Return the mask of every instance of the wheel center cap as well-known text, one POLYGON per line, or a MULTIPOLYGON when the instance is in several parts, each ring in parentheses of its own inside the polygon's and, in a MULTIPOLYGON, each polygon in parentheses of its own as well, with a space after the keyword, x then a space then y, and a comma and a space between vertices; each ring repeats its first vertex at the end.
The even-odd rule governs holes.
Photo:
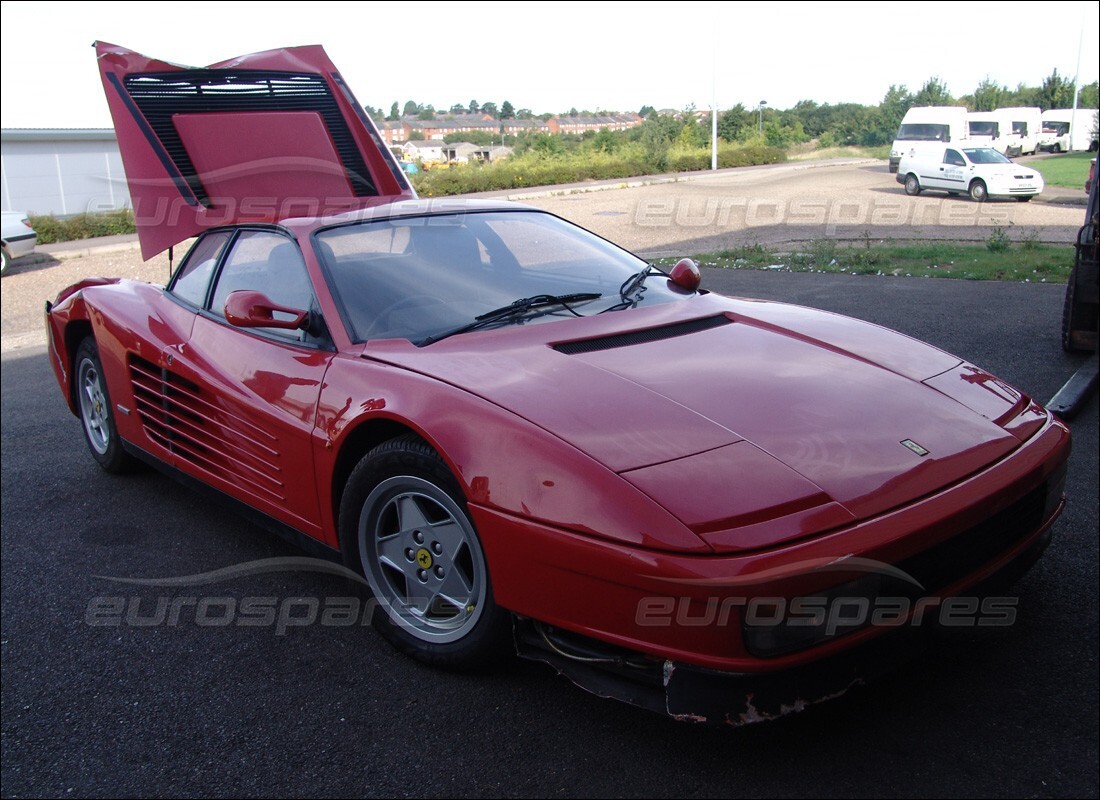
POLYGON ((420 548, 416 553, 416 560, 421 569, 430 569, 434 562, 431 554, 427 548, 420 548))

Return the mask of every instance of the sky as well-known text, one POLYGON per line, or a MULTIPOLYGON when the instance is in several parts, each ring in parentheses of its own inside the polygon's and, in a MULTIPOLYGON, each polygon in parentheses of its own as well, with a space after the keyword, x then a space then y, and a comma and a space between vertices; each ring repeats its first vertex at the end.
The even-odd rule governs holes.
POLYGON ((938 77, 954 96, 971 93, 986 76, 1005 86, 1039 85, 1054 69, 1071 80, 1077 72, 1079 47, 1081 85, 1097 80, 1100 69, 1100 2, 828 2, 615 3, 581 2, 313 2, 1 2, 4 44, 0 54, 0 128, 111 127, 91 44, 98 39, 176 64, 203 66, 246 53, 304 44, 322 44, 361 102, 388 111, 392 102, 412 100, 443 110, 456 103, 507 101, 537 113, 562 113, 571 109, 637 112, 644 104, 662 108, 754 106, 759 102, 783 110, 802 100, 878 104, 893 83, 916 91, 929 77, 938 77))

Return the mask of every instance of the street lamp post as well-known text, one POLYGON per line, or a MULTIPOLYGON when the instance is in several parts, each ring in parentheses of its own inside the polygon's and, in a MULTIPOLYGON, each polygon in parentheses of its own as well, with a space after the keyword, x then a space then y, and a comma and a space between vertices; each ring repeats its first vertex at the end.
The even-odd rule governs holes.
POLYGON ((762 100, 757 104, 758 116, 758 133, 762 135, 762 112, 767 104, 767 100, 762 100))

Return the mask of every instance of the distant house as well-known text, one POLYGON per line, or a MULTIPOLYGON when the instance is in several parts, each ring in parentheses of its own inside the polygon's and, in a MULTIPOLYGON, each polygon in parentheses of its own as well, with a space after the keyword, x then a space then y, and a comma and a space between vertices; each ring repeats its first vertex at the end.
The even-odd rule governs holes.
POLYGON ((489 115, 464 114, 462 115, 442 115, 430 120, 421 120, 417 118, 403 118, 402 123, 410 132, 415 131, 421 132, 425 140, 442 140, 449 135, 474 131, 483 131, 491 134, 499 131, 499 122, 489 115))
POLYGON ((494 162, 511 156, 514 152, 513 148, 506 146, 498 145, 478 148, 472 156, 474 159, 485 162, 494 162))
POLYGON ((476 153, 479 149, 478 146, 468 142, 455 142, 457 143, 445 144, 442 149, 444 160, 455 163, 466 163, 472 158, 476 158, 476 153))
POLYGON ((393 121, 387 120, 375 123, 384 142, 392 147, 403 143, 408 140, 408 135, 400 121, 393 121))
POLYGON ((560 116, 551 118, 547 124, 551 133, 579 134, 591 131, 599 131, 605 129, 612 131, 624 131, 641 124, 645 121, 640 115, 631 113, 627 114, 610 113, 594 115, 560 116))
POLYGON ((537 118, 500 120, 486 114, 438 114, 435 119, 423 120, 413 116, 406 116, 396 121, 389 120, 378 123, 381 136, 388 145, 400 145, 411 140, 414 132, 425 141, 441 141, 450 135, 477 132, 487 133, 494 136, 502 134, 514 136, 526 133, 566 133, 579 134, 589 131, 598 131, 605 128, 612 131, 623 131, 641 124, 645 120, 637 114, 606 113, 608 114, 552 117, 545 121, 537 118))
POLYGON ((403 159, 410 161, 433 162, 445 162, 443 151, 444 143, 439 140, 413 140, 405 143, 402 147, 403 159))

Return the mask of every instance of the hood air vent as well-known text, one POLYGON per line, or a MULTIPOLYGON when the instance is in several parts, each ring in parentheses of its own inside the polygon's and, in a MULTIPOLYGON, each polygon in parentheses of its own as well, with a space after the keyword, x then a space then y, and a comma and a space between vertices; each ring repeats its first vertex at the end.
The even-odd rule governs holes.
POLYGON ((554 346, 555 350, 567 355, 575 355, 643 344, 691 334, 730 324, 731 320, 724 316, 719 315, 661 327, 591 339, 560 343, 554 346))

